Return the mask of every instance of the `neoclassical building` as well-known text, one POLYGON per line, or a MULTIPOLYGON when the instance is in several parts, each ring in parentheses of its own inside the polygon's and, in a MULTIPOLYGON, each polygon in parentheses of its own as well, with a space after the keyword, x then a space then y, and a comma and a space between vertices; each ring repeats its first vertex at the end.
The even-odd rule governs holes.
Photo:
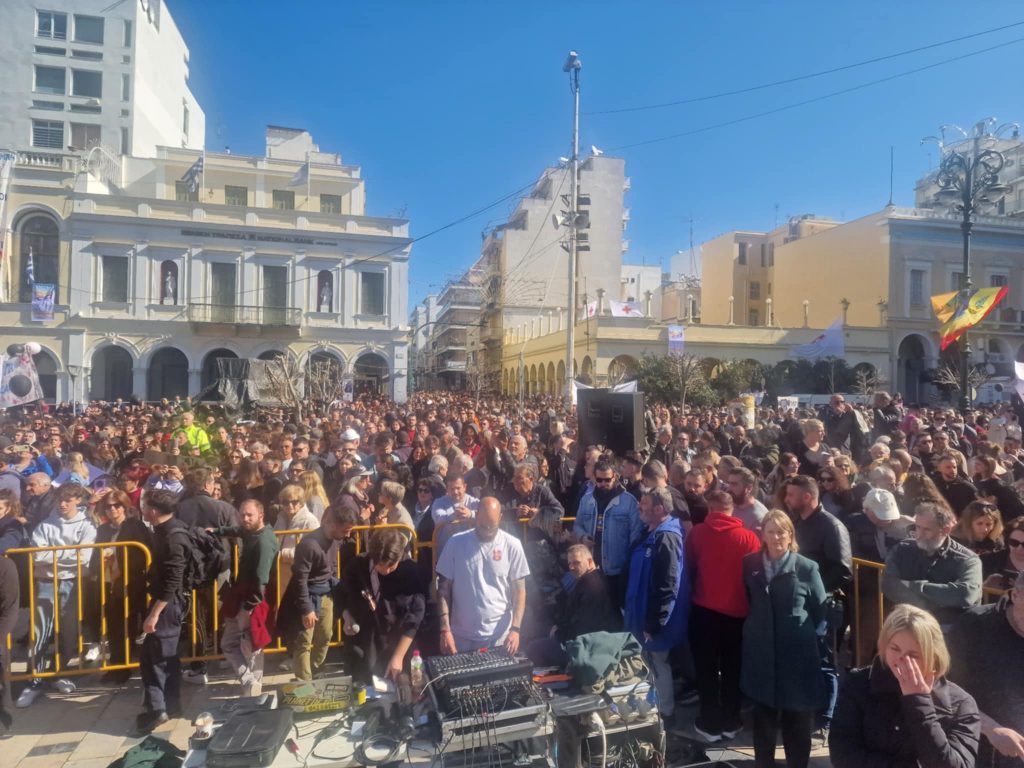
POLYGON ((44 347, 36 363, 48 400, 139 398, 147 400, 197 394, 215 379, 218 358, 264 358, 287 354, 300 364, 332 358, 360 389, 406 399, 408 360, 407 297, 409 248, 408 221, 365 215, 365 183, 357 166, 343 164, 339 155, 321 152, 305 130, 269 127, 264 157, 159 147, 155 158, 116 157, 102 150, 85 155, 19 150, 7 201, 9 226, 0 300, 0 345, 35 340, 44 347), (35 282, 56 284, 54 320, 34 322, 30 308, 29 257, 35 282), (204 163, 195 186, 181 180, 201 157, 204 163))

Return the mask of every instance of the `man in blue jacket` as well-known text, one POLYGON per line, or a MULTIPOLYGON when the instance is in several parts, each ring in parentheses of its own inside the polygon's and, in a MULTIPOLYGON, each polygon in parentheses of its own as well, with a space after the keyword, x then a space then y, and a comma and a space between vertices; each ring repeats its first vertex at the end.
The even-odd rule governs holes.
POLYGON ((594 486, 586 491, 580 500, 573 531, 576 542, 587 544, 593 552, 595 561, 607 579, 610 594, 618 607, 622 607, 626 586, 626 568, 631 550, 642 540, 647 526, 640 518, 637 500, 619 484, 617 475, 611 463, 603 459, 596 462, 593 468, 594 486))
POLYGON ((625 628, 632 633, 642 645, 654 676, 659 709, 667 730, 672 726, 675 706, 672 672, 668 657, 671 650, 686 637, 689 608, 689 587, 684 566, 684 534, 678 519, 672 516, 673 500, 666 488, 655 488, 643 495, 640 504, 640 515, 647 528, 647 538, 632 552, 625 606, 625 628))

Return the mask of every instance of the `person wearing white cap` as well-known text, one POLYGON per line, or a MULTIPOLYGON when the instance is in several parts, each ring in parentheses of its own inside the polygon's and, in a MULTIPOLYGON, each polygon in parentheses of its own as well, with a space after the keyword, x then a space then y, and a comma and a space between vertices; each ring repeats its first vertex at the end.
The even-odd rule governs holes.
POLYGON ((901 515, 894 493, 881 488, 874 488, 866 494, 862 505, 865 515, 874 527, 874 549, 861 553, 869 559, 884 561, 889 550, 898 543, 909 536, 909 527, 914 523, 913 519, 901 515))

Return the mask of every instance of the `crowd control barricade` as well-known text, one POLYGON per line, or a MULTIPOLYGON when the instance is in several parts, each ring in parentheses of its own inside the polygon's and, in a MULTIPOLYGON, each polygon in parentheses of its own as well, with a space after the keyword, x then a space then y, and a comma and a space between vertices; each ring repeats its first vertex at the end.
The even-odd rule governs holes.
MULTIPOLYGON (((190 654, 181 658, 183 662, 219 660, 223 658, 220 648, 219 594, 222 584, 216 582, 210 587, 201 591, 193 591, 192 600, 193 609, 189 615, 189 642, 186 648, 190 654), (199 611, 204 610, 202 601, 216 609, 206 615, 212 617, 212 627, 205 633, 199 618, 199 611)), ((410 535, 411 557, 416 558, 420 546, 417 540, 415 531, 407 525, 397 524, 363 525, 355 526, 352 530, 356 555, 364 550, 364 541, 374 530, 399 529, 410 535)), ((275 607, 279 610, 283 597, 286 581, 282 581, 282 569, 289 574, 291 564, 285 564, 279 555, 274 562, 271 583, 268 587, 275 602, 275 607)), ((279 543, 287 537, 296 537, 296 545, 301 538, 318 530, 318 528, 274 531, 279 543)), ((342 644, 343 640, 341 611, 337 611, 330 647, 336 647, 342 644)), ((278 637, 264 649, 264 653, 278 653, 287 651, 283 639, 278 637)), ((232 544, 232 575, 237 576, 241 548, 237 542, 232 544)), ((336 572, 340 578, 342 571, 342 552, 339 548, 336 555, 336 572)))
MULTIPOLYGON (((73 545, 11 548, 5 554, 18 564, 18 558, 24 558, 26 568, 19 568, 19 575, 27 575, 27 583, 20 583, 21 594, 28 597, 29 624, 27 673, 10 675, 10 679, 17 681, 71 676, 138 668, 136 634, 142 627, 132 627, 132 614, 146 611, 145 583, 141 585, 142 605, 132 604, 132 571, 141 561, 143 574, 151 564, 151 553, 142 543, 131 541, 73 545), (108 622, 108 586, 115 587, 120 582, 121 592, 110 597, 121 602, 118 613, 122 622, 123 637, 116 642, 123 643, 124 662, 111 664, 104 648, 112 652, 108 622), (107 563, 111 557, 117 564, 119 549, 123 555, 124 566, 120 581, 109 579, 107 563), (99 663, 86 665, 84 661, 86 646, 96 643, 100 652, 99 663), (61 600, 62 581, 73 585, 65 600, 61 600), (78 665, 70 669, 69 662, 77 654, 78 665), (99 629, 95 636, 87 638, 84 632, 99 629), (50 606, 49 627, 46 626, 47 602, 50 606), (69 613, 74 619, 71 627, 66 626, 69 613), (41 611, 44 619, 40 623, 36 617, 41 611), (62 579, 60 572, 71 575, 62 579), (47 649, 52 641, 52 655, 47 649), (47 601, 46 592, 53 594, 47 601), (95 592, 98 585, 98 604, 95 592)), ((3 639, 11 649, 13 639, 9 636, 3 639)))
MULTIPOLYGON (((859 667, 868 664, 875 654, 879 632, 892 603, 885 598, 882 589, 882 579, 885 569, 885 564, 860 558, 853 558, 852 606, 850 643, 853 665, 859 667)), ((990 587, 983 587, 982 603, 996 602, 1007 591, 990 587)))

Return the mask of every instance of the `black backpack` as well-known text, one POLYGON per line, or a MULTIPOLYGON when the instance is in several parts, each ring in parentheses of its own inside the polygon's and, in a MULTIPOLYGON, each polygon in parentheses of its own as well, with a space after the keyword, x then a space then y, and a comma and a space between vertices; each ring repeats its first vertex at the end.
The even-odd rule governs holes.
POLYGON ((189 555, 183 579, 183 586, 186 591, 198 590, 213 584, 221 573, 227 569, 229 564, 228 554, 220 538, 202 528, 196 527, 179 528, 188 538, 188 549, 189 555))

